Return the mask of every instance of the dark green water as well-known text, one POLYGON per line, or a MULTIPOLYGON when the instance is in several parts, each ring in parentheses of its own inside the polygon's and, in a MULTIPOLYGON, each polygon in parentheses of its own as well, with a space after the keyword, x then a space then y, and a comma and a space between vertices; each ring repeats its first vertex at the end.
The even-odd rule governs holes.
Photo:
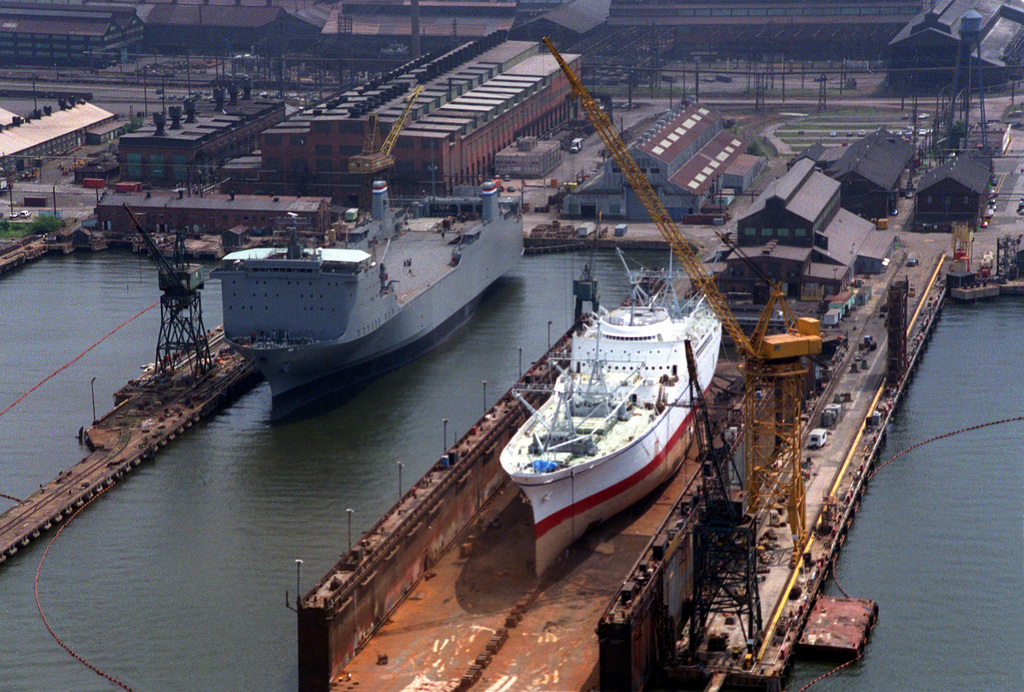
MULTIPOLYGON (((346 509, 352 507, 354 536, 374 523, 398 495, 397 461, 404 462, 403 485, 420 476, 442 451, 442 418, 449 418, 448 440, 472 426, 488 400, 489 404, 517 378, 520 346, 525 366, 545 350, 549 318, 552 336, 562 333, 572 317, 568 286, 585 261, 580 256, 552 255, 525 259, 518 270, 449 341, 417 362, 372 384, 351 402, 286 425, 269 426, 269 390, 264 385, 180 439, 81 514, 53 545, 40 576, 40 597, 51 624, 64 641, 93 663, 137 690, 295 690, 295 616, 283 606, 285 590, 295 590, 295 558, 304 559, 302 589, 308 588, 347 547, 346 509)), ((1023 690, 1024 610, 1024 478, 1021 424, 1012 424, 948 439, 916 450, 882 471, 869 491, 838 565, 840 583, 853 596, 877 599, 882 612, 864 660, 813 690, 1023 690)), ((140 258, 105 254, 44 260, 0 281, 0 409, 132 315, 158 300, 154 270, 140 258)), ((888 453, 947 430, 1023 412, 1019 320, 1024 303, 1005 301, 978 307, 948 306, 889 435, 888 453)), ((95 349, 0 418, 0 492, 23 497, 86 454, 73 437, 91 418, 90 379, 94 377, 98 411, 109 410, 111 393, 152 359, 158 318, 154 309, 95 349)), ((60 650, 40 622, 31 588, 45 539, 0 568, 0 690, 107 690, 113 687, 60 650)), ((595 262, 606 302, 618 303, 626 289, 617 259, 604 254, 595 262)), ((219 285, 212 281, 204 294, 208 327, 220 323, 219 285)), ((801 664, 787 687, 793 691, 828 668, 801 664)))
MULTIPOLYGON (((288 424, 269 426, 270 396, 265 383, 209 422, 194 428, 81 514, 54 544, 41 571, 40 596, 49 621, 66 643, 91 662, 137 690, 295 690, 297 677, 294 614, 285 608, 285 590, 295 591, 295 559, 303 559, 302 588, 307 589, 348 548, 346 509, 353 508, 353 535, 369 528, 398 497, 398 461, 402 462, 405 489, 443 453, 443 418, 448 418, 448 441, 465 432, 519 376, 519 347, 525 368, 547 348, 549 319, 552 339, 564 332, 571 319, 570 284, 586 260, 568 254, 523 259, 518 270, 498 287, 463 329, 422 359, 373 383, 349 403, 288 424)), ((106 254, 43 260, 0 281, 0 409, 132 315, 158 300, 155 270, 138 257, 106 254)), ((23 497, 86 454, 73 437, 92 418, 90 382, 94 376, 98 413, 109 410, 112 393, 153 358, 159 313, 155 308, 102 344, 0 418, 0 493, 23 497)), ((0 690, 104 690, 111 686, 60 650, 41 624, 31 586, 46 540, 37 542, 0 569, 0 690)), ((625 295, 626 282, 616 257, 602 254, 595 263, 605 299, 618 304, 625 295)), ((220 323, 219 282, 211 282, 203 295, 207 327, 220 323)))

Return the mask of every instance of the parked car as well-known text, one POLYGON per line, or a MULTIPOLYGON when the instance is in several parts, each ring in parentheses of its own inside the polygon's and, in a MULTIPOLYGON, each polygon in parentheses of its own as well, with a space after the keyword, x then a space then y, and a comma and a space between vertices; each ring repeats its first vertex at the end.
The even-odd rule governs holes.
POLYGON ((919 263, 917 258, 913 256, 909 256, 906 261, 906 266, 911 267, 918 266, 919 263))

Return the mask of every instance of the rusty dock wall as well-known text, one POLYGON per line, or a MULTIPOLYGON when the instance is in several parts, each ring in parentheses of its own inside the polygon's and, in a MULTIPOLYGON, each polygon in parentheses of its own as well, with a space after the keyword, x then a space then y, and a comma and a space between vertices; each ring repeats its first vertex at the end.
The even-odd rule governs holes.
POLYGON ((101 493, 112 486, 144 462, 154 459, 156 452, 196 423, 222 409, 259 381, 259 375, 251 366, 224 346, 222 330, 218 328, 210 333, 211 350, 219 353, 213 370, 196 383, 189 384, 176 377, 169 383, 149 375, 131 382, 115 394, 116 406, 82 433, 92 452, 88 456, 0 515, 0 565, 101 493))
MULTIPOLYGON (((466 527, 508 479, 498 462, 502 449, 527 417, 523 407, 509 391, 351 548, 301 600, 298 609, 298 649, 299 689, 328 691, 332 678, 351 660, 446 551, 453 547, 466 527)), ((522 385, 552 385, 558 372, 548 364, 552 354, 566 347, 571 329, 519 380, 522 385)), ((537 407, 544 395, 534 392, 523 396, 537 407)))

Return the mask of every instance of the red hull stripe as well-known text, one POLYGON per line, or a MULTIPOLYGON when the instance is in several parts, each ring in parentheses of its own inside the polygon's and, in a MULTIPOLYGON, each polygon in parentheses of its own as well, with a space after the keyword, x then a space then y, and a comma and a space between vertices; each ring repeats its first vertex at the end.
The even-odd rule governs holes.
POLYGON ((639 483, 657 469, 664 460, 669 450, 675 446, 684 430, 692 419, 692 409, 670 439, 668 444, 644 467, 630 476, 604 489, 550 515, 535 525, 535 539, 539 539, 546 533, 572 516, 582 513, 628 490, 639 483))

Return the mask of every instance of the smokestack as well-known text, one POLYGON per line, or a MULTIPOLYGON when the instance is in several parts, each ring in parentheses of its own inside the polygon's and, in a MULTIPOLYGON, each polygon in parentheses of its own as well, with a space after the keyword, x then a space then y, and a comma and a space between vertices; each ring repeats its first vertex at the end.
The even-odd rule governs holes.
POLYGON ((387 185, 386 181, 374 181, 372 188, 372 218, 375 220, 383 220, 384 216, 389 204, 388 200, 387 185))
POLYGON ((419 0, 411 0, 411 33, 410 56, 413 60, 421 56, 419 0))
POLYGON ((166 122, 166 115, 161 112, 157 112, 153 114, 153 120, 156 127, 155 136, 162 136, 165 134, 164 130, 164 126, 166 122))
POLYGON ((228 87, 228 91, 230 99, 229 104, 232 105, 237 105, 238 97, 238 87, 236 83, 231 83, 228 87))
POLYGON ((247 82, 243 84, 243 100, 251 100, 251 84, 247 82))
POLYGON ((186 115, 185 123, 195 123, 196 107, 194 101, 190 100, 186 100, 184 103, 184 107, 186 115))
POLYGON ((484 222, 489 222, 495 220, 498 214, 498 185, 492 180, 486 182, 482 185, 481 194, 483 200, 481 217, 484 222))
POLYGON ((43 111, 46 116, 48 116, 52 115, 52 107, 48 105, 47 105, 43 107, 43 111))
POLYGON ((181 129, 181 122, 182 110, 180 106, 176 105, 169 107, 168 111, 172 122, 169 128, 171 130, 177 130, 181 129))
POLYGON ((223 110, 224 102, 224 89, 219 87, 213 91, 215 101, 216 109, 219 110, 223 110))

